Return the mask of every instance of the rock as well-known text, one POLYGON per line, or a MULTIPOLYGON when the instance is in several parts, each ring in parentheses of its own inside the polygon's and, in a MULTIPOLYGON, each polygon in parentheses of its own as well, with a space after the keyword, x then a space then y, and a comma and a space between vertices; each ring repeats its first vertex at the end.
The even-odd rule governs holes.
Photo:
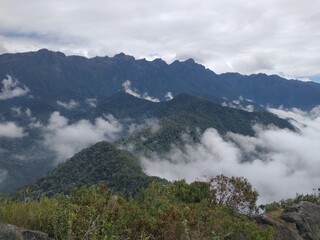
POLYGON ((20 240, 21 235, 20 234, 17 230, 16 226, 8 224, 5 224, 0 222, 0 240, 20 240))
POLYGON ((0 240, 53 240, 52 238, 48 237, 48 235, 44 233, 39 231, 35 231, 29 230, 12 225, 8 224, 5 224, 0 222, 0 240))
POLYGON ((314 204, 309 202, 301 202, 301 203, 285 210, 284 214, 281 217, 284 221, 289 222, 295 224, 296 229, 298 230, 300 235, 305 239, 312 240, 319 240, 320 238, 320 206, 314 204))
POLYGON ((286 239, 295 240, 320 240, 320 206, 316 205, 312 203, 303 201, 284 210, 284 212, 278 217, 273 216, 267 213, 257 216, 256 219, 257 222, 263 225, 269 225, 274 227, 275 233, 274 240, 288 240, 286 239))
POLYGON ((275 231, 274 240, 289 240, 287 239, 294 240, 303 240, 303 239, 299 234, 297 230, 288 223, 280 219, 274 217, 269 214, 264 214, 257 217, 256 216, 256 221, 260 224, 265 225, 269 225, 273 227, 275 231))
POLYGON ((52 238, 48 237, 48 235, 42 232, 38 231, 34 231, 23 229, 21 230, 20 231, 22 235, 24 240, 53 240, 52 238))

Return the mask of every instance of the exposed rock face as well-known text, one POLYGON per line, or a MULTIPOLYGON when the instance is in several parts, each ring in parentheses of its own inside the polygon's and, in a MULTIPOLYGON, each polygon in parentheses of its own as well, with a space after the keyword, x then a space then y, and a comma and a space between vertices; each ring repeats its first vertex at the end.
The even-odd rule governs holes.
POLYGON ((0 221, 0 240, 53 240, 52 238, 48 237, 48 235, 39 231, 34 231, 21 228, 18 227, 13 225, 1 223, 0 221))
POLYGON ((275 230, 274 240, 303 240, 303 239, 299 234, 296 228, 288 223, 282 220, 283 219, 276 218, 268 214, 262 214, 264 215, 259 215, 256 219, 258 223, 265 225, 271 225, 275 230))
POLYGON ((16 226, 12 225, 8 225, 0 222, 0 240, 20 240, 20 234, 17 230, 16 226))
POLYGON ((313 204, 309 202, 300 202, 300 203, 286 209, 284 211, 279 217, 275 217, 269 214, 262 214, 256 218, 257 222, 262 224, 274 226, 275 232, 274 240, 288 240, 286 239, 295 240, 320 240, 320 206, 313 204))
POLYGON ((300 235, 305 239, 312 239, 316 240, 320 239, 320 207, 317 205, 307 202, 301 202, 301 203, 290 208, 286 209, 286 210, 284 214, 281 218, 286 222, 295 224, 296 227, 299 232, 300 235))

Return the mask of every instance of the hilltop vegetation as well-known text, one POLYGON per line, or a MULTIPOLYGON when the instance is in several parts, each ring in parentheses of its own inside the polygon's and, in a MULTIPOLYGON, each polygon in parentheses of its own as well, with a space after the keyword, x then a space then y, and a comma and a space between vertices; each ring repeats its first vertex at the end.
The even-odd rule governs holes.
POLYGON ((81 239, 161 239, 165 240, 186 239, 209 239, 230 239, 263 240, 272 239, 273 231, 271 227, 260 226, 251 219, 249 215, 243 215, 236 210, 238 206, 252 198, 256 200, 254 196, 255 192, 251 189, 251 185, 245 184, 242 179, 237 179, 238 183, 247 185, 249 189, 240 187, 240 191, 229 194, 226 202, 218 201, 223 196, 211 189, 209 183, 199 182, 188 184, 182 181, 172 183, 158 182, 152 182, 149 187, 143 190, 134 198, 125 199, 113 193, 103 185, 95 186, 88 188, 75 189, 67 196, 59 196, 52 198, 44 197, 37 201, 20 202, 5 198, 0 201, 0 221, 2 221, 31 229, 36 229, 47 233, 56 239, 76 240, 81 239), (239 199, 236 193, 245 193, 244 198, 239 199))
POLYGON ((246 179, 234 177, 229 178, 221 175, 211 179, 207 182, 195 182, 188 184, 184 181, 168 182, 162 179, 147 176, 143 173, 138 161, 131 153, 118 149, 108 142, 100 142, 82 151, 38 180, 20 190, 16 201, 7 197, 0 199, 0 221, 45 232, 56 239, 222 239, 272 239, 273 229, 265 226, 260 226, 251 219, 251 215, 256 212, 257 193, 246 179))
POLYGON ((150 182, 157 178, 147 176, 143 171, 137 158, 127 151, 118 149, 108 142, 101 142, 81 151, 65 162, 60 164, 59 166, 31 184, 26 186, 23 191, 26 191, 34 197, 43 195, 48 196, 53 196, 59 194, 69 194, 72 188, 78 188, 82 186, 86 186, 89 187, 95 184, 104 184, 115 192, 121 193, 126 196, 135 195, 143 188, 147 187, 150 182))

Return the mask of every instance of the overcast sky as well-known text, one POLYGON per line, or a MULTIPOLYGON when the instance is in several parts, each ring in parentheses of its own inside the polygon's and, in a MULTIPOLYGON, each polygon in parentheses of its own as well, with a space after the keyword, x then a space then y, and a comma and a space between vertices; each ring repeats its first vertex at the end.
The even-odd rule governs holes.
POLYGON ((235 71, 247 74, 259 72, 274 73, 287 77, 320 79, 320 0, 203 0, 199 1, 183 0, 112 0, 67 0, 30 0, 26 1, 10 0, 0 0, 0 53, 29 51, 47 48, 51 50, 62 51, 68 54, 78 54, 90 57, 97 55, 104 56, 112 56, 117 53, 124 52, 139 58, 151 59, 160 57, 169 62, 177 59, 182 60, 193 58, 218 73, 235 71))

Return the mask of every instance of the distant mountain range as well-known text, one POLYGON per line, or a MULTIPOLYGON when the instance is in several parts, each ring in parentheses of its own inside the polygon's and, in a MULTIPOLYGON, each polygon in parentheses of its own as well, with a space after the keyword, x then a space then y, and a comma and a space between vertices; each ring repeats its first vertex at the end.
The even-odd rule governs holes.
MULTIPOLYGON (((130 87, 143 96, 148 96, 163 101, 171 95, 175 96, 181 93, 185 93, 210 99, 225 99, 238 102, 239 98, 249 102, 254 102, 258 105, 278 107, 282 106, 286 108, 296 107, 305 110, 309 110, 320 103, 320 84, 312 82, 303 82, 295 80, 289 81, 276 75, 256 74, 247 76, 236 73, 227 73, 219 75, 190 59, 183 62, 178 61, 168 64, 160 59, 149 61, 143 59, 137 60, 133 57, 121 53, 111 57, 100 57, 88 58, 77 56, 66 56, 62 53, 43 49, 36 52, 32 52, 0 55, 0 80, 9 75, 27 88, 34 100, 38 99, 41 103, 34 104, 33 108, 40 108, 45 105, 52 108, 56 107, 57 101, 68 102, 72 99, 80 104, 84 104, 86 99, 99 99, 110 96, 123 89, 126 81, 130 81, 130 87)), ((19 101, 15 98, 11 101, 19 101)), ((20 104, 27 104, 20 101, 20 104)))
MULTIPOLYGON (((29 197, 38 199, 42 196, 50 197, 62 194, 68 196, 53 198, 54 205, 60 202, 64 205, 72 195, 72 189, 97 185, 101 193, 106 188, 125 197, 136 196, 141 200, 141 211, 131 198, 127 209, 122 211, 136 214, 123 219, 139 216, 145 220, 136 222, 136 227, 145 232, 144 225, 157 227, 158 219, 172 219, 173 225, 178 222, 188 237, 189 227, 194 225, 199 233, 199 227, 192 222, 196 217, 207 227, 208 222, 216 223, 216 218, 207 217, 212 214, 227 228, 226 238, 230 237, 230 226, 235 229, 235 236, 244 237, 239 229, 245 226, 249 235, 254 231, 252 218, 239 215, 227 208, 223 208, 226 215, 213 206, 207 197, 188 204, 181 199, 196 199, 203 194, 188 187, 185 182, 177 182, 177 193, 165 185, 149 189, 151 195, 138 194, 152 182, 169 183, 164 179, 147 175, 148 169, 144 163, 147 158, 157 166, 164 156, 168 167, 157 169, 164 172, 172 166, 177 177, 181 171, 188 172, 190 168, 179 168, 178 161, 187 164, 189 160, 182 152, 194 151, 192 147, 209 148, 194 153, 196 159, 205 159, 203 168, 208 168, 208 175, 212 174, 212 167, 218 167, 223 161, 230 166, 235 161, 231 156, 240 142, 250 139, 243 147, 248 148, 239 159, 243 167, 232 166, 241 177, 243 169, 259 174, 249 163, 258 161, 256 152, 269 154, 269 150, 263 146, 251 144, 259 135, 258 129, 270 129, 284 133, 299 133, 299 125, 292 125, 290 119, 283 119, 267 111, 268 107, 299 108, 307 112, 320 104, 320 83, 284 79, 275 75, 257 74, 246 76, 236 73, 217 74, 190 59, 169 64, 160 59, 149 61, 120 53, 112 57, 85 58, 42 49, 36 52, 0 55, 0 194, 11 194, 26 201, 29 197), (209 128, 215 135, 205 135, 209 138, 218 137, 212 145, 203 145, 203 137, 209 128), (216 160, 214 155, 207 156, 206 151, 215 148, 217 152, 231 153, 229 157, 223 154, 216 160), (151 207, 159 210, 160 217, 156 218, 152 210, 148 210, 149 202, 151 207), (165 204, 170 215, 162 215, 165 204), (189 225, 186 219, 184 214, 191 215, 189 225), (176 158, 166 158, 166 154, 173 154, 176 158), (218 143, 225 140, 228 148, 218 143), (237 136, 239 140, 232 140, 231 135, 237 136), (246 225, 239 225, 238 217, 246 225), (173 199, 175 205, 167 205, 173 199), (171 194, 176 194, 174 198, 168 198, 171 194), (145 214, 145 208, 149 212, 150 216, 145 214), (177 202, 178 196, 183 197, 177 202)), ((302 203, 285 211, 281 210, 256 218, 260 224, 274 227, 276 234, 275 239, 299 239, 306 234, 318 235, 317 214, 310 218, 308 214, 319 210, 316 205, 302 203), (301 224, 301 207, 308 216, 307 230, 302 232, 300 228, 292 228, 292 223, 301 224), (298 209, 297 216, 291 214, 298 209)), ((83 217, 85 225, 95 225, 101 214, 83 200, 83 196, 93 199, 97 205, 106 207, 126 201, 116 196, 102 201, 81 188, 78 198, 83 205, 69 204, 66 209, 76 209, 73 215, 64 210, 59 212, 72 218, 83 217), (97 211, 97 218, 86 217, 97 211), (82 209, 87 209, 90 214, 84 214, 82 209)), ((277 157, 272 160, 273 165, 257 164, 261 167, 278 172, 276 160, 288 164, 277 151, 277 157)), ((27 205, 44 204, 46 210, 51 200, 26 202, 27 205)), ((111 207, 110 216, 118 216, 118 207, 111 207)), ((211 228, 208 236, 219 238, 211 228)), ((109 223, 101 219, 105 229, 109 229, 109 223)), ((299 164, 289 150, 287 155, 299 164)), ((252 240, 264 236, 252 234, 252 240)), ((37 208, 43 221, 42 208, 37 208)), ((9 204, 9 216, 14 205, 9 204)), ((270 161, 268 156, 260 161, 270 161)), ((248 197, 251 191, 244 190, 248 197)), ((34 215, 31 209, 30 221, 34 215)), ((223 194, 230 195, 222 188, 223 194)), ((275 138, 274 145, 280 142, 275 138)), ((198 165, 191 165, 194 170, 198 165)), ((270 191, 268 183, 265 188, 270 191)))
MULTIPOLYGON (((112 141, 115 146, 129 149, 138 154, 147 154, 150 150, 157 153, 168 151, 173 144, 183 144, 181 135, 187 133, 194 141, 198 141, 200 135, 208 128, 215 128, 222 136, 228 132, 252 136, 256 133, 252 129, 253 124, 270 125, 295 131, 294 127, 287 121, 265 111, 267 105, 273 106, 294 107, 308 110, 320 104, 320 84, 311 82, 289 81, 275 75, 269 76, 262 74, 246 76, 235 73, 228 73, 219 75, 190 59, 183 62, 178 61, 168 64, 159 58, 153 61, 139 60, 121 53, 112 57, 96 57, 90 59, 78 56, 66 56, 60 52, 54 52, 43 49, 36 52, 0 55, 0 129, 7 130, 0 133, 0 192, 13 192, 24 184, 42 176, 46 172, 56 167, 56 156, 50 139, 55 137, 56 132, 60 125, 65 127, 74 124, 75 127, 88 126, 89 131, 101 131, 96 129, 99 122, 102 131, 111 115, 120 127, 113 126, 117 132, 116 137, 105 139, 103 133, 99 137, 91 136, 93 140, 87 141, 85 135, 69 141, 83 141, 82 147, 88 147, 102 140, 112 141)), ((69 134, 73 134, 80 129, 75 128, 69 134)), ((63 149, 67 146, 57 146, 63 149)))

